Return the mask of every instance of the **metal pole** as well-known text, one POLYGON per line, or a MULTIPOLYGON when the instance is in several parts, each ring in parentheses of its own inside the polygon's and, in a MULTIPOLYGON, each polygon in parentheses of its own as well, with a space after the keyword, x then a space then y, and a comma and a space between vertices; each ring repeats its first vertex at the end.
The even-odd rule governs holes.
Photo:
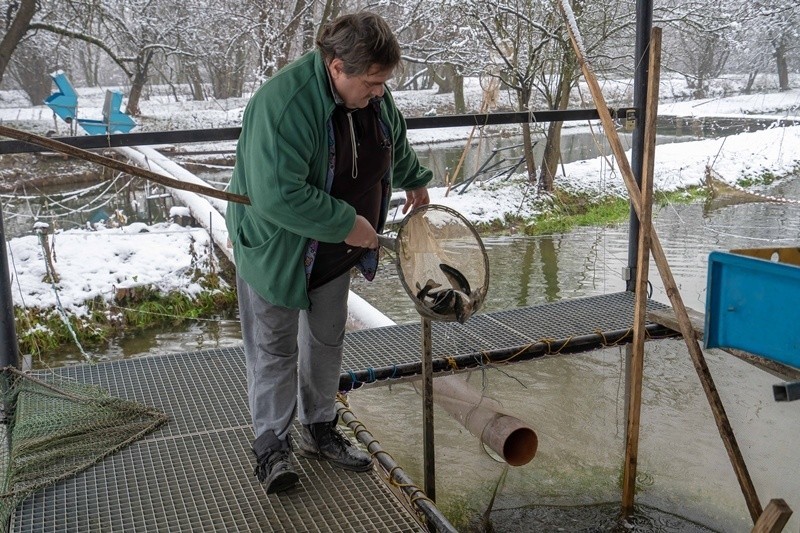
POLYGON ((435 502, 435 461, 434 438, 433 409, 433 378, 432 355, 432 339, 431 320, 421 316, 422 350, 422 373, 423 389, 422 393, 423 403, 423 454, 424 482, 423 489, 427 497, 435 502))
POLYGON ((0 206, 0 235, 2 242, 0 249, 0 361, 0 367, 13 366, 19 369, 19 352, 15 328, 13 304, 11 294, 10 275, 3 222, 2 206, 0 206))
MULTIPOLYGON (((637 110, 636 123, 632 136, 631 159, 631 166, 635 180, 641 191, 643 157, 645 142, 644 128, 646 119, 646 105, 649 69, 648 60, 648 49, 652 27, 652 21, 653 11, 652 0, 637 0, 636 7, 635 69, 634 74, 634 106, 637 110)), ((635 292, 636 282, 636 268, 638 253, 639 230, 640 226, 638 216, 631 205, 629 221, 629 238, 627 267, 625 273, 626 291, 635 292)))

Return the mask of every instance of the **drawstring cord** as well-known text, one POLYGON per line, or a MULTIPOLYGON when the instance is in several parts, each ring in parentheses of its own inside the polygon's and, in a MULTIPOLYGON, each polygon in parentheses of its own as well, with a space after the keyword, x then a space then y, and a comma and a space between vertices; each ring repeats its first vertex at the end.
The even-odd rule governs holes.
POLYGON ((357 143, 354 128, 352 116, 352 112, 347 112, 347 114, 349 125, 352 148, 353 154, 352 160, 351 175, 353 180, 357 179, 358 175, 358 171, 357 160, 358 156, 357 149, 357 143))

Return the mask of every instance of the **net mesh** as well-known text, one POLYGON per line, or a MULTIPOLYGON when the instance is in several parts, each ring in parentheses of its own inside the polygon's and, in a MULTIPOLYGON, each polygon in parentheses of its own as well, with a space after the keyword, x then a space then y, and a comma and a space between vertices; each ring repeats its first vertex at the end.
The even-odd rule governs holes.
POLYGON ((488 259, 482 241, 470 223, 457 212, 444 206, 428 205, 414 211, 405 219, 399 228, 395 246, 398 273, 402 283, 421 315, 436 320, 464 322, 481 307, 485 300, 489 281, 488 259))
POLYGON ((0 519, 7 524, 17 505, 33 492, 77 473, 151 432, 168 420, 167 415, 150 407, 111 396, 101 388, 76 382, 54 374, 49 374, 42 379, 23 373, 12 367, 2 369, 1 381, 6 423, 3 427, 4 445, 0 455, 0 464, 3 468, 2 493, 0 500, 0 519))

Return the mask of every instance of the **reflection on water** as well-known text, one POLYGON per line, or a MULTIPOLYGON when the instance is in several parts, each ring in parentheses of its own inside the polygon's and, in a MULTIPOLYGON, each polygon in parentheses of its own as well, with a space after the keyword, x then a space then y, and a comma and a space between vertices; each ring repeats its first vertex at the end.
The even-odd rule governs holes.
MULTIPOLYGON (((539 452, 530 464, 511 469, 494 505, 496 531, 516 531, 524 513, 536 520, 536 505, 574 506, 619 501, 621 470, 624 457, 624 348, 610 348, 585 354, 545 358, 521 364, 472 372, 470 382, 533 426, 539 437, 539 452)), ((680 339, 647 342, 637 502, 724 531, 750 531, 749 515, 686 348, 680 339)), ((486 310, 497 310, 624 290, 621 274, 627 258, 627 223, 605 228, 582 228, 566 234, 531 238, 485 238, 492 273, 486 310)), ((796 512, 786 529, 795 532, 800 524, 800 478, 796 475, 800 457, 800 405, 773 402, 771 387, 778 379, 722 352, 707 351, 708 363, 764 506, 770 498, 784 498, 796 512)), ((654 224, 687 307, 704 310, 707 256, 710 251, 744 247, 787 246, 800 244, 800 206, 752 203, 705 212, 702 204, 658 207, 654 224)), ((465 507, 484 512, 502 470, 470 434, 443 411, 436 411, 437 494, 443 510, 456 514, 465 507)), ((422 439, 421 400, 411 383, 355 391, 350 397, 352 409, 409 474, 421 483, 422 439)), ((204 322, 180 333, 163 332, 149 339, 141 337, 111 347, 105 355, 115 357, 239 344, 239 331, 232 321, 215 326, 204 322)), ((418 317, 388 260, 373 284, 356 278, 352 288, 398 323, 417 321, 418 317)), ((555 517, 543 529, 592 531, 607 522, 588 511, 578 512, 587 522, 562 524, 567 517, 548 507, 545 513, 555 517)), ((684 523, 673 526, 668 514, 644 511, 639 531, 701 531, 702 527, 684 523)), ((655 264, 650 267, 654 299, 668 304, 655 264)), ((776 185, 781 195, 798 198, 800 178, 776 185)))

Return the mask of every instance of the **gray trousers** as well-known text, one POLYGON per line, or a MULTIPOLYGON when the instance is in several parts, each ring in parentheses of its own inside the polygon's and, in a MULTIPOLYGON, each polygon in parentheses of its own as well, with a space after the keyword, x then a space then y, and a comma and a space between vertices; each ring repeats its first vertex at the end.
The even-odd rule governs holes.
POLYGON ((292 309, 274 305, 263 299, 247 283, 237 276, 238 302, 245 353, 249 404, 256 439, 268 430, 281 440, 286 438, 296 413, 300 422, 305 425, 333 420, 335 416, 334 402, 338 387, 347 314, 347 300, 350 283, 350 273, 348 272, 310 292, 311 309, 307 310, 292 309))

